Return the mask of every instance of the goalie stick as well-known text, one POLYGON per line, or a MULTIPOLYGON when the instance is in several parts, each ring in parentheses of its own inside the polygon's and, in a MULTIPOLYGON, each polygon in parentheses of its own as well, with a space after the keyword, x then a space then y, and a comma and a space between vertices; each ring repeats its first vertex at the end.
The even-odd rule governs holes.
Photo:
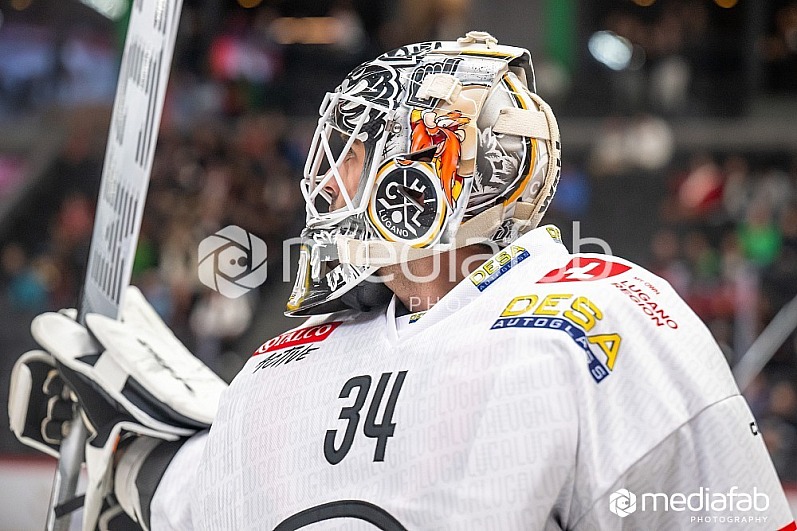
MULTIPOLYGON (((118 319, 125 290, 130 281, 135 250, 138 240, 171 63, 183 0, 133 0, 112 113, 85 279, 78 307, 78 321, 85 326, 85 316, 92 312, 118 319)), ((88 434, 78 411, 71 425, 72 429, 62 443, 58 466, 55 474, 46 524, 47 530, 64 530, 70 527, 71 513, 80 503, 75 494, 88 434)))

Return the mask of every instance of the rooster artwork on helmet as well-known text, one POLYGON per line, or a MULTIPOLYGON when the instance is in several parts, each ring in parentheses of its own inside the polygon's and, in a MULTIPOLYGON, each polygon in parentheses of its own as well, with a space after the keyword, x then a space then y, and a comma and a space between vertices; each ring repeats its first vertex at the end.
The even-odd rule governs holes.
POLYGON ((460 111, 449 111, 445 115, 438 117, 435 111, 423 111, 415 108, 411 113, 412 142, 411 153, 428 153, 434 163, 435 170, 441 181, 449 208, 454 206, 462 191, 464 178, 458 173, 458 169, 462 148, 462 143, 465 139, 465 127, 471 119, 463 116, 460 111))

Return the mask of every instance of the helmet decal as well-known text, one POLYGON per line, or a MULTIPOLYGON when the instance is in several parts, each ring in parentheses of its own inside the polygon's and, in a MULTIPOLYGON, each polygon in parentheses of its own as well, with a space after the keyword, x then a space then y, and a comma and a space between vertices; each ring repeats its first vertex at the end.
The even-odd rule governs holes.
POLYGON ((403 46, 394 50, 387 52, 379 56, 376 60, 388 63, 395 67, 403 67, 412 66, 418 64, 423 57, 428 53, 434 50, 438 50, 442 47, 443 43, 438 41, 417 43, 403 46))
MULTIPOLYGON (((339 87, 339 92, 352 98, 339 101, 334 114, 334 121, 339 130, 352 131, 366 109, 360 101, 364 100, 388 108, 392 106, 400 91, 399 78, 398 72, 392 67, 374 62, 361 65, 351 72, 339 87)), ((361 130, 366 136, 366 140, 372 140, 381 136, 384 132, 385 121, 379 119, 379 111, 372 109, 361 130)))
POLYGON ((427 108, 434 108, 439 105, 440 100, 436 98, 418 98, 417 92, 426 76, 439 73, 446 74, 453 74, 457 69, 458 64, 463 60, 459 58, 447 58, 442 61, 434 62, 427 62, 423 63, 414 69, 410 77, 409 87, 407 92, 406 105, 427 108))
POLYGON ((462 151, 462 143, 465 139, 466 133, 464 127, 470 122, 470 118, 462 116, 461 111, 450 111, 440 116, 434 111, 422 111, 415 108, 411 113, 410 121, 412 134, 411 153, 417 153, 427 151, 433 151, 432 161, 449 205, 453 208, 462 192, 464 178, 459 173, 459 164, 462 151))
POLYGON ((373 199, 370 204, 369 211, 370 220, 384 238, 389 241, 404 241, 411 245, 424 245, 435 239, 440 231, 446 209, 438 179, 431 164, 420 162, 409 163, 392 161, 381 169, 377 176, 373 199))
POLYGON ((511 181, 516 179, 520 162, 515 152, 508 154, 499 143, 495 133, 489 127, 479 132, 479 154, 477 162, 477 172, 471 193, 471 203, 476 203, 481 195, 493 197, 503 192, 511 181))

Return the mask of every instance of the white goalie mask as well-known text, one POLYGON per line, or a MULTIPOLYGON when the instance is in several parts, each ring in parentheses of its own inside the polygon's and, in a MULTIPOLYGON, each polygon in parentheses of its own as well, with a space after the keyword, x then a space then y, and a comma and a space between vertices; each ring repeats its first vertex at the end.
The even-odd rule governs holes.
POLYGON ((306 227, 302 233, 299 269, 286 315, 322 314, 349 308, 367 311, 384 303, 386 290, 374 274, 380 267, 406 262, 475 243, 492 242, 502 247, 538 225, 555 191, 561 164, 559 132, 552 110, 534 91, 534 75, 528 50, 499 44, 486 32, 472 32, 455 42, 429 42, 410 45, 386 53, 354 69, 335 91, 325 96, 301 184, 306 204, 306 227))

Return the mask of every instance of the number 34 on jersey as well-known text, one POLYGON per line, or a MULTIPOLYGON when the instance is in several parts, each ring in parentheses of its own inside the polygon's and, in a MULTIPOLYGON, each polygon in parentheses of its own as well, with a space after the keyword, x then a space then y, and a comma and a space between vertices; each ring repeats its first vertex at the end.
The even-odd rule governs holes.
MULTIPOLYGON (((337 429, 327 430, 324 440, 324 455, 328 462, 333 465, 340 463, 350 450, 359 427, 360 421, 360 412, 364 407, 372 381, 371 375, 360 375, 349 379, 344 385, 339 395, 341 399, 350 398, 353 392, 355 397, 353 405, 342 408, 339 419, 347 421, 340 446, 336 448, 337 429)), ((374 462, 384 461, 385 452, 388 439, 393 436, 395 428, 392 418, 398 397, 405 379, 407 371, 399 371, 396 376, 388 396, 381 422, 377 422, 376 418, 391 378, 392 373, 383 373, 380 377, 374 394, 371 400, 363 426, 363 432, 366 437, 376 439, 376 446, 374 456, 374 462)))

